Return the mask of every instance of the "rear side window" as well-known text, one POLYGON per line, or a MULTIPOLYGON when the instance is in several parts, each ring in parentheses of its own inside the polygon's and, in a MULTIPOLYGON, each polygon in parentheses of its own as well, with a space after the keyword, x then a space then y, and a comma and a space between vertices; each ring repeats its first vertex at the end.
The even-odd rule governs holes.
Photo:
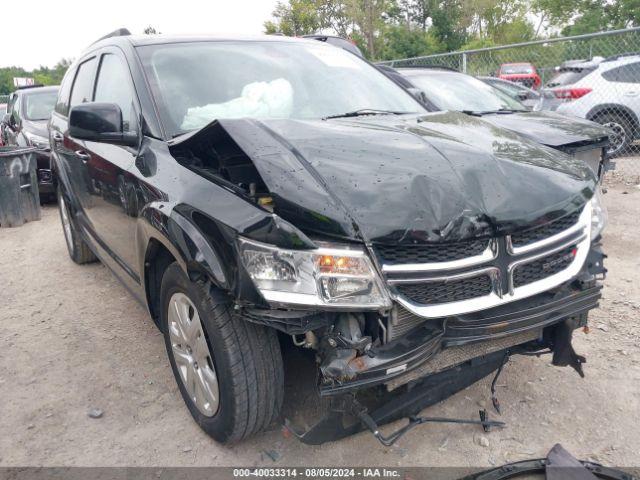
POLYGON ((117 56, 112 54, 103 54, 97 81, 94 101, 99 102, 114 103, 118 105, 122 111, 123 125, 123 131, 135 131, 137 122, 134 105, 134 98, 131 86, 129 81, 129 73, 127 68, 123 61, 117 56))
POLYGON ((58 98, 54 110, 61 115, 66 116, 68 115, 69 107, 69 99, 74 76, 76 70, 70 70, 64 77, 58 94, 58 98))
POLYGON ((96 62, 96 57, 90 59, 79 65, 71 94, 70 105, 72 107, 79 104, 92 101, 93 84, 96 62))
POLYGON ((602 73, 602 77, 609 81, 627 83, 640 83, 640 62, 633 63, 621 66, 602 73))
POLYGON ((547 87, 555 87, 569 85, 573 84, 585 77, 595 69, 588 68, 577 68, 573 69, 562 69, 547 83, 547 87))

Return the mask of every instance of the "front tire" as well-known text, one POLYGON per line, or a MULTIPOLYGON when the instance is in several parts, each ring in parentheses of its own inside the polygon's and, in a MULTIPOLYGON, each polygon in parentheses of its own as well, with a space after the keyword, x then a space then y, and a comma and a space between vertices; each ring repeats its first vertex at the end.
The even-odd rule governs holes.
POLYGON ((97 261, 97 258, 86 243, 82 237, 76 226, 66 199, 59 186, 57 192, 58 207, 67 248, 70 258, 77 264, 84 264, 97 261))
POLYGON ((278 418, 282 404, 284 389, 284 374, 280 349, 276 332, 271 329, 253 324, 231 313, 229 303, 215 303, 209 293, 210 283, 200 280, 191 282, 176 262, 167 268, 162 280, 161 293, 161 324, 164 334, 166 347, 172 369, 183 398, 193 418, 206 433, 221 443, 233 443, 264 430, 278 418))

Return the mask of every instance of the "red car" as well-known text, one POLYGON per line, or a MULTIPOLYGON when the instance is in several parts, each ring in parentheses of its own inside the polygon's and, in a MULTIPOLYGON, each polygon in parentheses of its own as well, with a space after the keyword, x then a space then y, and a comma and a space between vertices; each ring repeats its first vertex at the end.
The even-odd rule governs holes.
POLYGON ((498 75, 500 79, 508 80, 515 82, 520 83, 529 88, 538 89, 541 84, 541 79, 537 72, 535 67, 530 63, 507 63, 501 65, 498 75))

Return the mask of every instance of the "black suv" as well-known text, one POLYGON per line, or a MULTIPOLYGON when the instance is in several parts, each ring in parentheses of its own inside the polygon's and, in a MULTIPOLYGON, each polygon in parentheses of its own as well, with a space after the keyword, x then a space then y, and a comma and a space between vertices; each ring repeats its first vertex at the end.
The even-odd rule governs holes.
POLYGON ((556 365, 571 365, 581 372, 582 358, 571 349, 571 331, 586 324, 586 312, 597 306, 601 288, 596 278, 604 273, 598 240, 605 221, 594 174, 580 161, 473 117, 455 112, 428 112, 407 92, 356 55, 316 41, 273 36, 250 39, 204 37, 128 36, 121 32, 98 41, 85 51, 65 75, 50 126, 62 224, 70 256, 78 264, 100 259, 147 308, 163 333, 172 369, 185 402, 196 422, 219 442, 233 442, 266 428, 279 417, 284 394, 283 348, 310 353, 318 395, 330 398, 325 418, 304 433, 290 426, 307 443, 318 443, 369 428, 377 432, 377 425, 416 412, 498 369, 510 354, 552 349, 556 365))
POLYGON ((55 191, 52 177, 50 147, 48 139, 47 125, 58 95, 58 86, 52 86, 46 87, 40 86, 21 88, 12 94, 7 105, 7 111, 3 117, 1 131, 2 139, 0 143, 9 146, 32 146, 38 149, 36 153, 37 165, 37 178, 41 198, 53 197, 55 191))

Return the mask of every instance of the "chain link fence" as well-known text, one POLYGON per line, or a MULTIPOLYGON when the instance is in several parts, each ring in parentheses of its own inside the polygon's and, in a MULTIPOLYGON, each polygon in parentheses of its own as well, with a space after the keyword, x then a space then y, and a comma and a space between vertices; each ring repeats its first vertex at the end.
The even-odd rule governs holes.
POLYGON ((9 100, 10 96, 11 95, 0 95, 0 105, 3 104, 7 104, 9 100))
POLYGON ((563 37, 503 46, 395 60, 381 63, 394 67, 441 67, 458 70, 476 76, 513 97, 520 100, 534 110, 550 110, 595 121, 610 128, 610 141, 609 156, 616 159, 617 170, 612 176, 624 176, 626 181, 640 184, 640 28, 627 29, 570 37, 563 37))

